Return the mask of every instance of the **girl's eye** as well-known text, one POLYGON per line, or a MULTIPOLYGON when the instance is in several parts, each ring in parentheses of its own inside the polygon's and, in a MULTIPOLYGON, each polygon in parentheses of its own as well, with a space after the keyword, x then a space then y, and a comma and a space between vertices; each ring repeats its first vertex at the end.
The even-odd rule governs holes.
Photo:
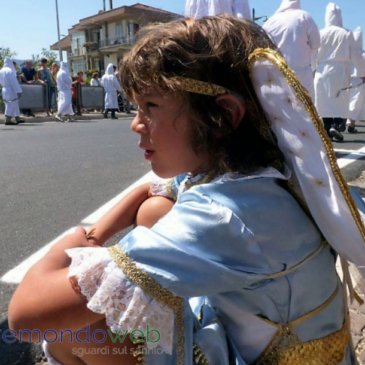
POLYGON ((158 107, 158 105, 154 103, 150 102, 148 102, 146 103, 147 107, 151 108, 152 107, 158 107))

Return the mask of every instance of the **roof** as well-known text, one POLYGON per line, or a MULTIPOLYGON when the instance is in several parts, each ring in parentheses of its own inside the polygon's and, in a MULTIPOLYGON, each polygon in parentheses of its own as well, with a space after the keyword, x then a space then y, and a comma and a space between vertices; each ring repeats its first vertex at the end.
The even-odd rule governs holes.
POLYGON ((97 14, 84 18, 80 19, 79 23, 75 24, 69 31, 70 34, 80 31, 96 27, 100 28, 105 21, 109 21, 111 22, 123 19, 124 18, 131 18, 137 20, 156 21, 160 21, 164 22, 173 20, 182 17, 182 15, 157 8, 138 3, 130 6, 123 6, 106 11, 101 11, 97 14))
MULTIPOLYGON (((71 48, 71 39, 70 35, 67 35, 67 36, 63 38, 60 40, 61 46, 61 50, 66 50, 66 51, 71 48)), ((58 42, 55 43, 50 46, 51 51, 52 50, 58 50, 58 42)))

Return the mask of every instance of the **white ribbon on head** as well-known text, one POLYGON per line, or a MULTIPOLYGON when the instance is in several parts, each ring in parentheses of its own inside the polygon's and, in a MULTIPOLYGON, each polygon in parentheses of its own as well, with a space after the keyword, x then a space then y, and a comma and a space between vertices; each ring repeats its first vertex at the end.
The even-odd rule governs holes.
MULTIPOLYGON (((280 150, 284 153, 287 164, 292 173, 291 182, 296 193, 303 199, 320 231, 329 243, 343 259, 353 262, 363 278, 365 278, 365 231, 363 218, 357 208, 339 168, 336 159, 331 143, 308 93, 302 86, 294 73, 276 52, 266 49, 258 49, 250 57, 252 82, 270 125, 277 138, 280 150)), ((351 282, 348 287, 351 291, 351 282)))

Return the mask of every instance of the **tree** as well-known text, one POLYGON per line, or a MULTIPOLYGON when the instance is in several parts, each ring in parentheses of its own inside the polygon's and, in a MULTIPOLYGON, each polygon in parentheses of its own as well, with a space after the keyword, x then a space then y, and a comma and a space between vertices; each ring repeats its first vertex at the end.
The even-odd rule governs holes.
POLYGON ((46 48, 42 48, 42 51, 40 56, 39 54, 35 55, 33 53, 32 57, 34 66, 36 68, 40 66, 40 62, 41 58, 46 58, 47 60, 47 66, 50 67, 51 67, 54 62, 56 62, 57 58, 57 53, 53 51, 47 50, 46 48))
POLYGON ((0 68, 3 67, 5 57, 9 57, 11 58, 16 55, 16 52, 11 51, 11 50, 8 46, 7 48, 3 47, 1 48, 0 49, 0 68))

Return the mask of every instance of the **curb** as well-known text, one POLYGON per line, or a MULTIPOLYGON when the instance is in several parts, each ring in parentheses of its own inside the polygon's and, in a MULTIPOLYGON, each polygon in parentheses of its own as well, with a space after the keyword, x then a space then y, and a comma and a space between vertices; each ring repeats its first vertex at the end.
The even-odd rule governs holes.
MULTIPOLYGON (((55 118, 54 116, 49 116, 37 115, 34 117, 25 117, 21 116, 21 118, 25 120, 25 123, 33 123, 54 122, 58 122, 55 118)), ((110 120, 110 116, 108 119, 104 118, 103 114, 84 114, 80 116, 76 115, 73 116, 73 117, 77 123, 77 121, 90 120, 96 120, 103 119, 110 120)), ((136 114, 135 112, 131 112, 131 114, 121 113, 116 113, 116 116, 120 119, 129 118, 133 118, 137 115, 136 114)), ((5 123, 5 117, 4 115, 0 115, 0 125, 4 125, 5 123)))

